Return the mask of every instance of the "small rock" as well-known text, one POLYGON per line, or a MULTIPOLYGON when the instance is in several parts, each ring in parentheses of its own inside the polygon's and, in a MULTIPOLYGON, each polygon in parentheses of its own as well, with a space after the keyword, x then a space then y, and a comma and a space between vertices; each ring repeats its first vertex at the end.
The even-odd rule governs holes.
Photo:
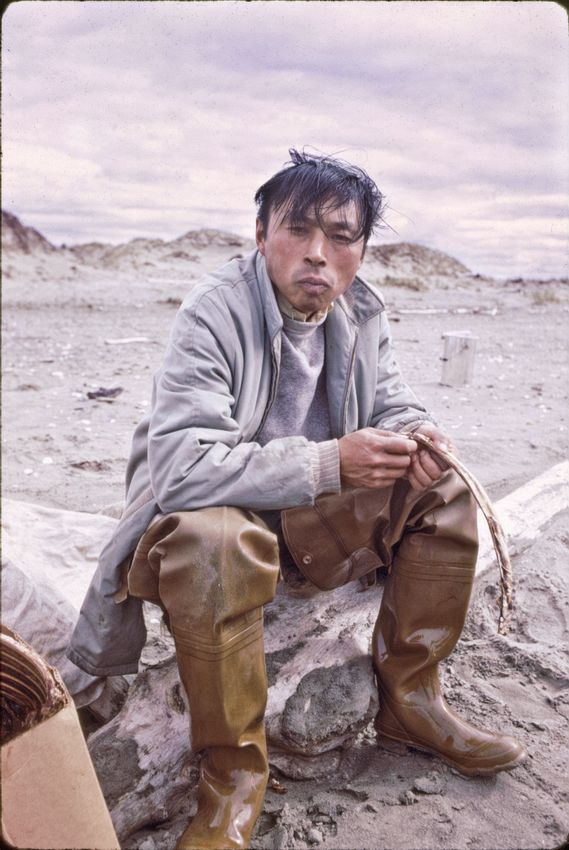
POLYGON ((357 789, 350 785, 347 785, 342 788, 338 790, 340 790, 357 800, 361 802, 366 802, 369 798, 369 793, 362 789, 357 789))
POLYGON ((272 846, 277 850, 285 850, 288 844, 289 838, 288 832, 286 828, 282 825, 278 825, 271 831, 271 838, 272 846))
POLYGON ((311 844, 317 845, 322 843, 323 839, 322 833, 318 830, 314 828, 310 828, 307 833, 307 841, 311 844))
POLYGON ((328 776, 337 771, 341 758, 341 753, 336 750, 312 757, 303 757, 299 754, 273 751, 270 758, 271 765, 279 770, 285 777, 295 780, 317 779, 328 776))
POLYGON ((379 809, 377 805, 373 803, 367 803, 364 807, 364 811, 366 811, 372 813, 376 813, 380 810, 379 809))
POLYGON ((336 806, 330 802, 325 800, 317 803, 312 809, 313 813, 323 815, 331 818, 336 812, 336 806))
POLYGON ((87 392, 87 398, 94 400, 111 400, 115 398, 123 392, 123 387, 117 386, 112 388, 101 387, 87 392))
POLYGON ((425 776, 419 777, 415 780, 412 786, 413 790, 423 794, 434 795, 439 795, 444 793, 446 785, 444 778, 440 774, 432 772, 425 776))
POLYGON ((316 814, 311 817, 314 824, 331 824, 334 822, 332 816, 325 814, 316 814))
POLYGON ((302 678, 295 692, 287 699, 282 716, 280 732, 285 749, 308 756, 318 756, 354 741, 358 734, 367 725, 377 709, 377 692, 374 682, 371 661, 366 657, 357 657, 343 664, 325 668, 321 667, 313 669, 302 678))
POLYGON ((417 796, 410 790, 406 790, 400 794, 398 798, 400 803, 403 805, 411 805, 419 801, 417 796))

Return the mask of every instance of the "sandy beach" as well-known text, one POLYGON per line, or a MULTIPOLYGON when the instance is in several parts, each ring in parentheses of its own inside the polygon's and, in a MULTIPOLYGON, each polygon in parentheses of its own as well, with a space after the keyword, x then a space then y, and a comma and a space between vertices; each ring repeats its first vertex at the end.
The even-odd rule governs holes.
MULTIPOLYGON (((567 640, 569 628, 568 512, 554 516, 541 540, 521 551, 511 542, 517 601, 510 635, 496 636, 495 572, 486 573, 478 580, 464 637, 443 671, 449 701, 472 721, 517 735, 530 752, 526 766, 494 778, 465 779, 429 755, 377 742, 370 725, 341 756, 339 767, 315 777, 290 778, 277 770, 254 839, 255 848, 391 848, 395 850, 520 850, 560 848, 569 833, 569 676, 567 640)), ((201 273, 251 249, 253 242, 214 230, 194 231, 170 242, 140 239, 122 246, 88 245, 59 249, 20 223, 5 222, 3 304, 3 496, 67 510, 117 515, 123 498, 123 481, 132 430, 149 406, 152 374, 159 364, 178 304, 201 273)), ((385 296, 400 365, 408 383, 455 440, 463 459, 497 501, 566 458, 569 442, 569 361, 568 357, 569 289, 568 281, 496 281, 471 272, 446 255, 417 246, 370 249, 361 274, 380 287, 385 296), (440 384, 443 333, 468 330, 478 341, 472 384, 458 387, 440 384)), ((171 847, 196 805, 191 794, 179 811, 124 840, 124 848, 154 850, 171 847)))

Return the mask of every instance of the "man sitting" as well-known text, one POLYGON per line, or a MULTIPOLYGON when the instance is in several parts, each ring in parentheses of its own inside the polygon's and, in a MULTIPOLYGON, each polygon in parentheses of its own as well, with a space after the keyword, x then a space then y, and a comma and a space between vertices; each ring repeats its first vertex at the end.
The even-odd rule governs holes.
POLYGON ((444 470, 411 436, 418 430, 438 444, 451 444, 400 377, 381 294, 357 275, 369 238, 382 215, 383 197, 366 172, 330 157, 312 156, 292 150, 292 161, 257 190, 257 250, 205 277, 192 289, 178 312, 162 365, 155 378, 150 414, 136 430, 127 471, 127 504, 115 534, 104 550, 74 634, 70 656, 81 668, 98 675, 135 671, 145 637, 140 600, 147 599, 162 606, 175 641, 179 670, 190 703, 192 748, 202 752, 197 814, 179 842, 178 848, 246 848, 263 802, 269 768, 263 720, 267 693, 263 640, 263 606, 274 597, 280 570, 302 568, 336 550, 335 535, 350 541, 346 580, 382 566, 389 572, 371 646, 381 702, 375 726, 380 734, 436 754, 467 776, 515 768, 526 754, 511 737, 477 729, 453 713, 441 694, 436 665, 453 650, 463 627, 473 581, 477 551, 476 509, 468 490, 452 470, 444 470), (303 525, 314 504, 321 506, 326 534, 308 537, 303 525))

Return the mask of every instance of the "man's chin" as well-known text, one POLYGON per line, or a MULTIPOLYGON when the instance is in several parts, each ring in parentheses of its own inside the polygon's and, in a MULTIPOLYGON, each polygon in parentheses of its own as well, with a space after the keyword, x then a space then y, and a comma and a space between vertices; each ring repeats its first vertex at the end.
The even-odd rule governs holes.
POLYGON ((320 301, 312 300, 299 303, 300 304, 293 304, 294 308, 308 316, 324 311, 328 308, 330 302, 324 301, 320 301))
POLYGON ((331 301, 329 288, 321 291, 308 292, 304 291, 298 294, 291 303, 297 310, 307 314, 321 311, 327 309, 331 301))

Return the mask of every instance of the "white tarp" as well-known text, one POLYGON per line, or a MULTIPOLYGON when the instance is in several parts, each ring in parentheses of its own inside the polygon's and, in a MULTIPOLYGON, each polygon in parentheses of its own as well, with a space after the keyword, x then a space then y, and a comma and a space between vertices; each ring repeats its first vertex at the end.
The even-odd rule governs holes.
POLYGON ((90 703, 102 692, 106 680, 88 675, 66 658, 65 651, 89 582, 96 566, 99 553, 115 528, 117 520, 103 515, 66 511, 4 498, 2 505, 2 621, 28 641, 45 660, 59 670, 78 707, 90 703))

